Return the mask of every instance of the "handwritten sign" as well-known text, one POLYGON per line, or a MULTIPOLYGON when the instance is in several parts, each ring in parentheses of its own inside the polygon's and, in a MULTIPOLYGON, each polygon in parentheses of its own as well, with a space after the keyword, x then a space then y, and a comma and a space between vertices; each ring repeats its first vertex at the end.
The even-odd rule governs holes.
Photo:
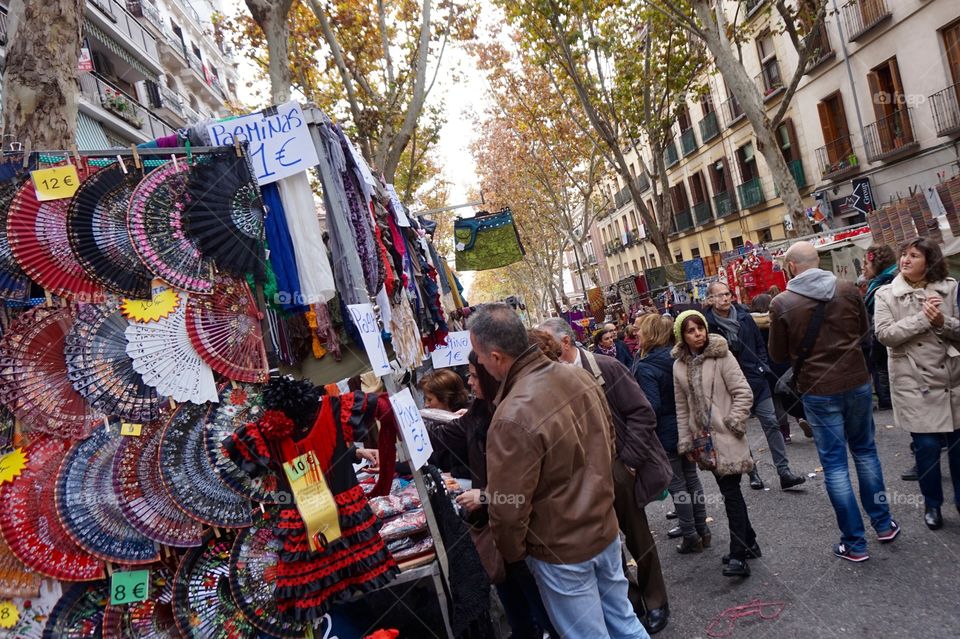
POLYGON ((467 365, 469 353, 472 349, 469 335, 469 331, 458 331, 449 333, 447 337, 447 345, 436 349, 431 353, 433 368, 440 368, 467 365))
POLYGON ((397 218, 397 225, 403 227, 410 227, 410 223, 405 210, 400 200, 393 184, 388 184, 386 187, 388 193, 397 218))
POLYGON ((426 463, 433 451, 432 445, 419 410, 408 388, 404 388, 403 390, 389 397, 395 416, 400 427, 401 434, 410 455, 410 461, 415 469, 419 469, 426 463))
POLYGON ((69 198, 75 194, 79 187, 80 181, 76 166, 70 164, 62 166, 31 171, 31 175, 35 187, 37 199, 41 201, 46 201, 69 198))
POLYGON ((348 305, 348 309, 354 323, 361 335, 365 350, 374 373, 379 377, 392 372, 389 363, 378 323, 371 304, 358 304, 348 305))
POLYGON ((276 108, 276 113, 272 109, 209 125, 208 131, 215 146, 233 146, 236 140, 249 143, 249 153, 258 184, 267 184, 311 168, 318 164, 318 158, 302 110, 297 102, 289 102, 276 108))
POLYGON ((9 629, 14 628, 19 620, 19 611, 15 604, 11 601, 5 601, 0 604, 0 628, 9 629))
POLYGON ((110 605, 121 605, 143 601, 149 597, 149 586, 150 570, 138 570, 136 571, 125 571, 113 572, 110 591, 110 605))
POLYGON ((122 436, 129 436, 140 437, 142 430, 142 424, 138 423, 130 423, 124 422, 121 424, 121 428, 120 432, 122 436))

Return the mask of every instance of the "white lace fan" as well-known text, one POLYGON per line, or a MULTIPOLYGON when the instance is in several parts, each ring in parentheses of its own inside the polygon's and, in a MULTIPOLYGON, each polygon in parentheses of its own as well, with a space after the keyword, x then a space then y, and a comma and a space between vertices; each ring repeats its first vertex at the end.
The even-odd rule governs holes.
POLYGON ((135 369, 146 384, 155 388, 160 395, 173 398, 177 402, 190 402, 198 404, 219 401, 216 385, 211 367, 202 360, 192 344, 186 329, 186 293, 179 293, 182 299, 175 312, 165 318, 145 323, 131 323, 126 330, 127 346, 126 352, 133 360, 135 369))

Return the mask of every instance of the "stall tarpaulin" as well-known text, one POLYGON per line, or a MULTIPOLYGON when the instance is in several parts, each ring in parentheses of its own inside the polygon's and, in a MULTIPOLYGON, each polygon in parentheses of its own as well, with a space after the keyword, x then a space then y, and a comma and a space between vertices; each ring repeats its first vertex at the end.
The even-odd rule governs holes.
POLYGON ((691 281, 705 278, 704 261, 699 257, 683 262, 686 280, 691 281))
POLYGON ((667 274, 664 267, 654 267, 656 268, 646 269, 645 274, 647 279, 647 283, 651 292, 655 292, 659 289, 665 288, 667 285, 667 274))
POLYGON ((666 265, 665 264, 666 276, 667 281, 672 284, 679 284, 685 282, 687 279, 684 268, 684 265, 679 263, 672 264, 666 265))
POLYGON ((639 303, 640 299, 639 291, 637 290, 635 277, 631 275, 621 279, 617 284, 617 289, 621 300, 622 306, 625 311, 629 311, 634 306, 639 303))

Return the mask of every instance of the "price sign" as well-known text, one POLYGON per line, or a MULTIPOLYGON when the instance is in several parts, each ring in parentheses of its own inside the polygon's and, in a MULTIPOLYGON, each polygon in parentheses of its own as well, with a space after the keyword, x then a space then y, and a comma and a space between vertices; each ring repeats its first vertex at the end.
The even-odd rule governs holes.
POLYGON ((63 166, 37 170, 30 172, 35 186, 38 201, 45 201, 69 198, 73 196, 79 187, 79 178, 76 166, 69 164, 63 166))
POLYGON ((149 597, 149 586, 150 570, 145 570, 114 572, 112 576, 110 595, 110 605, 121 605, 143 601, 149 597))
POLYGON ((468 364, 468 360, 469 354, 472 348, 469 335, 469 331, 458 331, 447 334, 447 346, 438 347, 431 353, 433 368, 440 368, 464 365, 468 364))
POLYGON ((378 323, 370 303, 360 304, 347 305, 354 323, 361 335, 365 350, 374 373, 379 377, 392 372, 389 363, 378 323))
POLYGON ((395 212, 397 220, 397 225, 403 227, 410 227, 410 223, 405 210, 396 192, 394 185, 388 184, 386 188, 395 212))
POLYGON ((389 397, 395 415, 403 438, 411 457, 410 461, 415 469, 419 469, 426 463, 433 451, 431 442, 418 408, 408 388, 404 388, 403 390, 389 397))
POLYGON ((315 468, 319 469, 319 462, 312 451, 309 451, 305 454, 297 457, 287 464, 284 464, 284 468, 290 481, 293 482, 307 474, 307 471, 315 468))
POLYGON ((11 629, 16 625, 19 619, 19 610, 12 601, 5 601, 0 604, 0 628, 11 629))
POLYGON ((129 423, 123 422, 121 425, 121 435, 126 436, 131 436, 140 437, 142 429, 142 424, 136 423, 129 423))

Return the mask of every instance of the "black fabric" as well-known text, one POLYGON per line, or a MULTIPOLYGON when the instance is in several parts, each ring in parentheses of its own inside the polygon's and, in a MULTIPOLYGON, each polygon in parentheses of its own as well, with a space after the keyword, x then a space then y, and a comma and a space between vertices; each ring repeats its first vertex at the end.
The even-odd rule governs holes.
MULTIPOLYGON (((750 386, 754 396, 754 407, 771 396, 767 376, 769 369, 767 347, 760 330, 755 321, 746 307, 738 304, 734 304, 739 324, 737 339, 739 345, 735 347, 731 346, 731 351, 736 358, 750 386)), ((709 332, 723 336, 730 343, 729 337, 722 329, 712 308, 706 310, 704 314, 709 327, 709 332)))
POLYGON ((435 515, 448 560, 449 572, 446 576, 451 592, 451 624, 454 637, 468 639, 491 639, 495 636, 490 615, 490 585, 484 568, 465 523, 456 513, 444 487, 444 483, 437 468, 427 465, 423 470, 432 477, 437 488, 429 498, 435 515))
POLYGON ((750 523, 746 504, 741 491, 741 473, 732 475, 720 476, 715 475, 719 488, 724 499, 724 504, 728 522, 730 538, 730 558, 744 560, 748 557, 746 552, 756 541, 756 534, 750 523))
POLYGON ((635 362, 634 375, 655 412, 657 419, 656 433, 663 447, 668 454, 676 454, 678 442, 678 432, 673 375, 673 360, 670 344, 653 349, 642 358, 637 358, 635 362))

